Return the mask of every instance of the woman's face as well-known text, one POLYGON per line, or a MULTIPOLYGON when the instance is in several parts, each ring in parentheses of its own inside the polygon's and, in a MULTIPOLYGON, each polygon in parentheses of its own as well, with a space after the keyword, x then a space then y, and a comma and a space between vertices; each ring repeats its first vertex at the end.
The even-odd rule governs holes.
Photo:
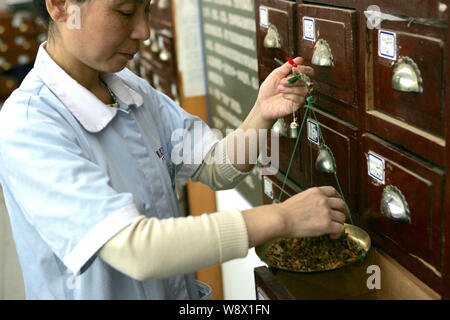
POLYGON ((149 38, 150 0, 89 0, 79 3, 75 1, 69 3, 72 7, 68 10, 69 18, 63 25, 58 26, 66 48, 70 54, 89 67, 100 72, 118 72, 124 68, 138 50, 140 41, 149 38))

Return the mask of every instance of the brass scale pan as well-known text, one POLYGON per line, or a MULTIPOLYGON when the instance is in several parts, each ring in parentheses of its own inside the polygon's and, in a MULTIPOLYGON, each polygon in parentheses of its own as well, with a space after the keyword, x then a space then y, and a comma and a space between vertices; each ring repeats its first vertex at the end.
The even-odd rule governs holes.
MULTIPOLYGON (((261 260, 268 265, 275 268, 290 271, 305 273, 311 272, 328 271, 340 268, 355 262, 355 261, 348 262, 340 266, 336 267, 314 270, 306 271, 302 271, 295 269, 288 268, 272 265, 268 259, 263 259, 266 257, 267 249, 270 248, 271 244, 277 241, 280 238, 276 238, 269 241, 255 248, 256 253, 261 260)), ((371 240, 367 232, 360 228, 356 226, 348 224, 344 224, 345 231, 351 239, 359 243, 360 247, 365 251, 366 255, 371 246, 371 240)))

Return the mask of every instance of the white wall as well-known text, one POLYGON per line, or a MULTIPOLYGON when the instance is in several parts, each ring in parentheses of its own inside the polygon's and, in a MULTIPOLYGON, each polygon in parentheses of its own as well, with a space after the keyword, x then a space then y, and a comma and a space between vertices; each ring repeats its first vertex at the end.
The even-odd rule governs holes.
POLYGON ((0 185, 0 301, 5 299, 10 300, 21 300, 25 299, 25 292, 22 274, 12 234, 9 218, 4 201, 2 189, 0 185))
MULTIPOLYGON (((256 299, 253 269, 256 267, 265 265, 258 257, 252 248, 246 258, 236 259, 222 264, 222 270, 224 297, 224 300, 254 300, 256 299)), ((216 192, 217 210, 222 211, 234 209, 245 210, 253 207, 235 190, 228 190, 216 192)))

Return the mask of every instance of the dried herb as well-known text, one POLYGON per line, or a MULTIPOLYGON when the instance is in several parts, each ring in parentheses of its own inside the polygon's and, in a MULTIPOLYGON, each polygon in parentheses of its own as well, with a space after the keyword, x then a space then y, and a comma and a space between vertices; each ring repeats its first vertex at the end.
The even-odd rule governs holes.
POLYGON ((357 260, 361 257, 361 249, 357 242, 349 237, 347 233, 340 238, 335 240, 330 238, 328 234, 319 237, 305 238, 281 238, 273 242, 267 249, 265 254, 268 264, 281 269, 303 272, 307 272, 329 270, 335 269, 357 260))

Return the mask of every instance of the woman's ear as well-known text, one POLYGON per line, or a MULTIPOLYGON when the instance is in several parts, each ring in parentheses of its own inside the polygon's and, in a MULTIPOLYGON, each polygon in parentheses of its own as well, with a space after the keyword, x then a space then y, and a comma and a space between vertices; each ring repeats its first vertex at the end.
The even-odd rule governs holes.
POLYGON ((68 1, 64 0, 46 0, 46 4, 47 10, 51 18, 52 19, 56 22, 64 22, 67 20, 68 16, 66 9, 66 6, 68 1))

